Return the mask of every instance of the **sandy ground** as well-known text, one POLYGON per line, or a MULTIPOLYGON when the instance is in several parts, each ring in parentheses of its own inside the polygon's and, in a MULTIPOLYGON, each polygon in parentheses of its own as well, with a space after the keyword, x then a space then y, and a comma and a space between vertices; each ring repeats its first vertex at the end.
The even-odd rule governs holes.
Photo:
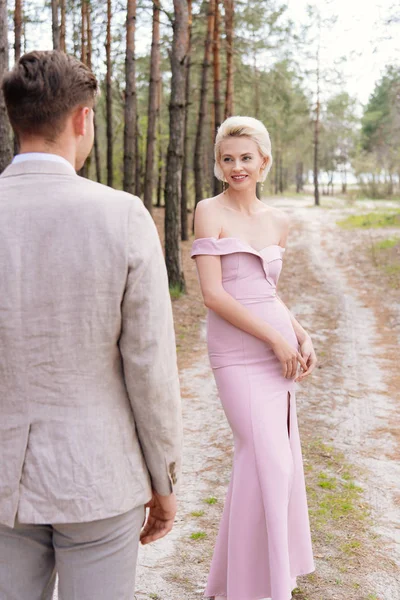
MULTIPOLYGON (((268 200, 290 214, 292 225, 278 293, 312 337, 319 359, 318 368, 310 379, 297 387, 298 418, 303 448, 307 487, 310 499, 311 521, 316 567, 315 573, 298 579, 299 588, 292 598, 299 600, 400 600, 400 515, 400 461, 398 351, 400 332, 399 290, 388 288, 386 279, 366 261, 364 252, 365 232, 342 231, 335 222, 350 213, 374 209, 374 203, 345 206, 343 202, 330 200, 329 207, 314 208, 311 199, 284 199, 268 200), (333 472, 339 481, 346 470, 352 469, 361 490, 358 513, 321 523, 320 506, 326 492, 315 483, 322 464, 333 472), (318 450, 316 439, 331 445, 318 450), (368 514, 367 519, 357 520, 361 510, 368 514)), ((167 538, 140 549, 137 574, 136 600, 192 600, 202 597, 231 469, 232 453, 231 434, 220 406, 206 352, 204 333, 204 315, 193 263, 188 257, 190 242, 183 244, 184 263, 188 284, 188 296, 174 302, 183 400, 185 443, 182 486, 179 496, 179 510, 174 530, 167 538)), ((374 231, 376 239, 388 237, 391 231, 374 231)))

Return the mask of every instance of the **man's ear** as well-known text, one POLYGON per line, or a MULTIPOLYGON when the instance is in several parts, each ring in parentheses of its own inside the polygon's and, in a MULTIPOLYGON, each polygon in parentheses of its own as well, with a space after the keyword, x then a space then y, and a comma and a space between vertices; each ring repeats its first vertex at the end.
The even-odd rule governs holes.
POLYGON ((84 136, 86 132, 87 120, 88 115, 90 111, 90 107, 85 107, 79 106, 74 112, 72 118, 73 126, 75 134, 80 136, 84 136))

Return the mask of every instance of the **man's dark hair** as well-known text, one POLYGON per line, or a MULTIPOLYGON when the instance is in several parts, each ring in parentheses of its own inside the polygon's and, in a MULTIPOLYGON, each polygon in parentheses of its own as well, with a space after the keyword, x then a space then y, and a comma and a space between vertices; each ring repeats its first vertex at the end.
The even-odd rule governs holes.
POLYGON ((54 141, 63 130, 65 126, 66 120, 73 110, 79 106, 89 106, 93 108, 98 87, 97 81, 90 69, 77 59, 60 51, 33 51, 22 56, 11 71, 4 76, 2 86, 9 119, 14 131, 18 137, 26 135, 37 135, 45 137, 49 141, 54 141))

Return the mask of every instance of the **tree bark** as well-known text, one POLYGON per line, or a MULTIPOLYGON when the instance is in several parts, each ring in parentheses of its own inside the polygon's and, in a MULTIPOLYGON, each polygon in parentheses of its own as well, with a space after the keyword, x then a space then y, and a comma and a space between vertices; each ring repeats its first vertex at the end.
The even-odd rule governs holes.
POLYGON ((112 73, 111 50, 111 26, 112 4, 112 0, 107 0, 107 20, 106 43, 106 64, 107 68, 106 77, 106 110, 107 132, 107 185, 111 187, 113 186, 113 134, 112 111, 112 73))
MULTIPOLYGON (((88 159, 90 161, 92 160, 92 156, 94 153, 96 176, 96 178, 99 183, 101 183, 101 166, 99 149, 98 136, 98 131, 96 111, 96 107, 94 107, 94 146, 92 150, 91 155, 88 159)), ((92 29, 91 8, 91 4, 90 0, 87 0, 87 6, 86 17, 87 23, 86 27, 87 35, 87 65, 92 71, 92 29)), ((90 165, 90 162, 87 164, 90 165)))
MULTIPOLYGON (((316 106, 314 128, 314 165, 313 170, 314 192, 315 205, 320 205, 319 182, 319 137, 320 115, 320 40, 318 43, 316 59, 317 66, 316 71, 316 81, 317 89, 316 106)), ((320 26, 320 21, 318 21, 319 32, 319 36, 321 35, 320 26)))
POLYGON ((188 176, 190 167, 188 158, 189 154, 189 134, 188 121, 190 101, 190 75, 191 63, 192 41, 192 0, 187 0, 188 8, 188 16, 189 20, 188 27, 188 53, 186 65, 185 98, 185 113, 184 136, 184 144, 183 161, 181 195, 181 237, 182 241, 187 241, 189 238, 188 227, 188 176))
POLYGON ((181 220, 180 216, 181 200, 181 183, 183 159, 185 112, 185 88, 186 66, 189 38, 189 18, 187 0, 174 0, 174 18, 172 47, 170 55, 172 76, 171 85, 171 94, 169 108, 169 141, 167 153, 167 161, 165 195, 165 247, 166 263, 170 286, 182 292, 185 292, 185 282, 181 262, 180 237, 181 220))
POLYGON ((215 12, 215 0, 209 0, 208 7, 207 30, 206 34, 205 47, 201 78, 200 99, 196 136, 194 158, 195 195, 195 207, 198 203, 203 197, 203 154, 204 126, 207 108, 208 74, 209 69, 213 39, 215 12))
POLYGON ((60 0, 61 21, 60 28, 60 50, 64 52, 66 52, 66 0, 60 0))
MULTIPOLYGON (((14 23, 14 60, 16 64, 21 56, 21 49, 22 27, 22 0, 15 0, 14 23)), ((17 136, 14 135, 14 156, 19 152, 19 146, 17 136)))
POLYGON ((14 48, 14 58, 16 64, 21 56, 21 48, 22 26, 22 0, 15 0, 14 25, 14 33, 15 37, 14 48))
MULTIPOLYGON (((163 164, 163 147, 162 138, 161 117, 158 120, 158 166, 157 189, 157 207, 161 207, 161 201, 163 193, 163 175, 164 171, 163 164)), ((162 81, 161 77, 159 82, 158 97, 158 103, 159 111, 161 111, 162 93, 162 81)))
MULTIPOLYGON (((214 83, 214 133, 212 141, 214 143, 216 133, 221 124, 221 74, 220 51, 220 15, 219 0, 216 0, 215 5, 215 15, 213 41, 213 61, 214 83)), ((215 196, 222 192, 222 182, 220 181, 213 175, 213 192, 215 196)))
MULTIPOLYGON (((3 94, 0 86, 0 174, 11 160, 12 154, 11 132, 3 94)), ((8 25, 7 4, 6 0, 0 0, 0 81, 1 81, 5 72, 8 71, 8 25)))
POLYGON ((58 0, 51 0, 52 18, 52 31, 53 49, 58 50, 60 49, 60 32, 59 28, 58 9, 58 0))
POLYGON ((136 12, 137 4, 136 0, 127 0, 126 41, 125 76, 126 81, 125 90, 124 125, 124 164, 123 189, 129 193, 135 193, 135 185, 137 165, 136 164, 136 142, 137 116, 136 80, 135 71, 135 44, 136 12))
POLYGON ((139 125, 139 117, 137 113, 136 118, 135 141, 135 195, 141 198, 142 192, 142 177, 143 167, 142 154, 140 151, 140 145, 139 143, 142 138, 142 136, 139 125))
POLYGON ((153 23, 150 73, 148 107, 148 118, 145 173, 144 194, 144 204, 151 214, 152 213, 153 197, 154 162, 157 120, 159 116, 158 95, 159 91, 160 69, 160 7, 158 0, 154 0, 153 5, 153 23))
POLYGON ((87 65, 87 36, 86 32, 87 26, 87 10, 88 12, 87 0, 81 0, 81 62, 87 65))
POLYGON ((225 106, 224 115, 225 119, 233 115, 233 103, 234 81, 233 45, 234 19, 234 0, 224 0, 225 14, 226 51, 226 83, 225 106))

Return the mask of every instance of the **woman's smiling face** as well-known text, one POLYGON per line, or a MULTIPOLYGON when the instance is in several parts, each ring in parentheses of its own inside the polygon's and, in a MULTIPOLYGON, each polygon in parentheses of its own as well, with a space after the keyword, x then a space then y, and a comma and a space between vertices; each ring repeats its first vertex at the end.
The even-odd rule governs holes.
POLYGON ((255 141, 248 137, 244 136, 228 137, 221 142, 220 149, 220 165, 227 183, 234 189, 240 190, 255 187, 260 175, 260 171, 267 165, 268 159, 262 156, 255 141))

